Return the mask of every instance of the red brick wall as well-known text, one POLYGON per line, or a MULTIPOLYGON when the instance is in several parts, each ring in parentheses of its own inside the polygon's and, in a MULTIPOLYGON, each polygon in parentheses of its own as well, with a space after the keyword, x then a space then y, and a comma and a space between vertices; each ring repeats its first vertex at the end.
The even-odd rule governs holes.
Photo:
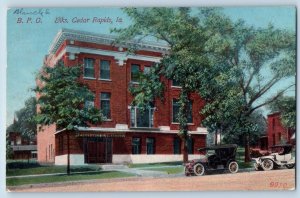
POLYGON ((43 127, 43 129, 39 131, 38 130, 37 141, 38 160, 38 162, 43 163, 54 163, 55 157, 55 138, 54 133, 56 132, 56 128, 55 125, 52 125, 48 127, 43 127))
MULTIPOLYGON (((111 93, 111 120, 104 122, 97 126, 106 127, 115 127, 116 124, 128 124, 130 127, 130 113, 127 107, 130 105, 133 98, 128 90, 131 79, 131 64, 139 64, 142 72, 145 66, 150 66, 154 63, 148 61, 144 61, 129 59, 125 62, 124 66, 119 66, 116 60, 111 56, 105 56, 90 54, 81 54, 77 55, 75 60, 68 60, 68 53, 62 58, 67 66, 82 65, 84 58, 91 58, 95 59, 95 79, 85 79, 81 77, 80 81, 87 85, 95 94, 95 106, 100 109, 100 92, 107 92, 111 93), (99 66, 100 60, 109 60, 111 63, 111 81, 107 81, 99 80, 99 66)), ((178 98, 180 93, 180 88, 171 87, 171 81, 164 78, 161 79, 166 86, 163 103, 160 99, 155 101, 157 109, 154 114, 154 127, 165 126, 170 126, 172 130, 178 130, 180 125, 172 123, 172 102, 173 98, 178 98)), ((189 125, 189 130, 194 130, 201 125, 201 120, 203 119, 199 113, 204 104, 204 100, 202 100, 198 94, 191 94, 190 98, 193 102, 193 123, 189 125)), ((94 44, 88 44, 80 42, 75 42, 75 45, 86 47, 98 47, 102 49, 107 49, 116 50, 114 47, 94 44)))
POLYGON ((31 158, 31 151, 14 151, 13 154, 13 159, 17 160, 18 158, 18 160, 22 159, 27 160, 31 158))
MULTIPOLYGON (((58 155, 64 155, 68 153, 68 147, 67 133, 65 132, 61 132, 55 136, 55 154, 58 155), (62 139, 63 144, 62 151, 59 147, 59 138, 62 137, 63 141, 62 139)), ((75 137, 75 134, 72 132, 71 131, 69 136, 70 148, 70 153, 73 154, 82 154, 83 152, 83 142, 82 138, 78 137, 75 137)))
MULTIPOLYGON (((111 56, 105 56, 90 54, 76 54, 75 60, 69 60, 69 54, 67 53, 62 56, 62 59, 66 66, 83 65, 83 58, 91 58, 95 59, 95 79, 83 79, 82 76, 79 80, 87 85, 95 95, 95 106, 100 109, 100 92, 111 92, 111 120, 106 121, 96 126, 103 127, 109 127, 114 128, 118 124, 126 124, 130 127, 130 114, 128 107, 132 101, 132 97, 128 90, 128 86, 130 82, 131 64, 137 64, 141 65, 141 70, 143 70, 145 66, 152 66, 152 62, 128 59, 123 66, 119 66, 116 60, 111 56), (105 81, 99 80, 99 66, 100 60, 109 60, 111 63, 111 74, 110 72, 111 81, 105 81)), ((171 130, 178 130, 179 125, 172 123, 172 98, 179 98, 180 89, 178 88, 171 87, 171 81, 161 78, 166 85, 165 97, 163 102, 159 100, 155 101, 157 109, 154 114, 154 127, 165 126, 170 126, 171 130)), ((55 125, 38 133, 38 161, 48 163, 53 162, 54 158, 51 156, 49 157, 48 146, 52 144, 52 148, 56 150, 55 153, 58 154, 57 139, 54 140, 55 125)), ((193 123, 189 125, 189 130, 195 131, 201 124, 202 118, 199 113, 200 109, 204 106, 204 102, 198 94, 193 94, 189 97, 193 102, 193 123)), ((166 148, 172 145, 172 154, 173 152, 173 135, 164 134, 159 137, 157 135, 153 135, 156 139, 156 153, 161 154, 168 152, 166 148)), ((132 134, 128 134, 123 143, 117 144, 118 140, 114 140, 114 148, 117 153, 131 153, 131 142, 132 134)), ((75 41, 74 46, 84 47, 98 49, 118 51, 118 48, 105 45, 75 41)), ((71 145, 71 153, 82 153, 82 141, 75 140, 73 136, 70 137, 71 145)), ((65 47, 71 43, 68 41, 64 41, 53 57, 49 56, 46 61, 52 66, 57 55, 62 52, 65 47)), ((195 149, 199 147, 205 146, 205 136, 200 135, 194 140, 195 149)), ((161 53, 144 51, 140 51, 136 54, 144 55, 161 56, 161 53)), ((146 148, 142 146, 142 153, 146 153, 146 148)), ((146 141, 146 136, 143 135, 142 143, 146 141)), ((62 152, 66 154, 66 149, 62 152)), ((197 153, 196 149, 193 153, 197 153)))
POLYGON ((289 142, 292 134, 290 133, 288 129, 283 126, 280 120, 280 113, 278 112, 279 113, 275 113, 268 115, 267 122, 268 126, 268 145, 269 147, 274 145, 274 134, 275 136, 275 144, 279 144, 280 142, 279 138, 281 133, 281 139, 285 140, 289 142))
MULTIPOLYGON (((170 134, 152 133, 136 132, 138 133, 127 132, 124 137, 113 137, 113 154, 132 154, 132 138, 134 137, 141 138, 141 154, 146 154, 146 138, 155 138, 155 154, 174 154, 173 147, 173 141, 175 137, 178 137, 177 134, 170 134)), ((83 146, 83 137, 75 137, 75 133, 70 133, 70 154, 83 154, 84 151, 83 146)), ((67 154, 67 135, 65 131, 61 133, 57 134, 55 139, 56 143, 56 155, 62 155, 67 154), (62 152, 59 148, 58 140, 60 136, 63 136, 63 149, 62 152)), ((205 147, 205 139, 206 139, 205 135, 192 135, 193 143, 194 147, 193 153, 198 154, 197 148, 205 147)), ((181 149, 181 153, 183 153, 183 142, 182 142, 181 149)))

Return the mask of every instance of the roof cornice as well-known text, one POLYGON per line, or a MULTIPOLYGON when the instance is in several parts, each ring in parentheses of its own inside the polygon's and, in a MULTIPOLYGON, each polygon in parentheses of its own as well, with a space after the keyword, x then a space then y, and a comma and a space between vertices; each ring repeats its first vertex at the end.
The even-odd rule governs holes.
MULTIPOLYGON (((53 54, 56 53, 62 43, 66 40, 82 41, 83 42, 94 43, 99 44, 110 45, 116 40, 117 36, 112 35, 98 34, 85 31, 74 30, 70 29, 64 29, 66 28, 62 29, 58 32, 50 46, 49 50, 49 54, 53 54)), ((124 47, 135 46, 137 49, 158 52, 165 53, 169 50, 169 46, 158 42, 140 42, 133 40, 135 41, 128 42, 121 46, 124 47)))

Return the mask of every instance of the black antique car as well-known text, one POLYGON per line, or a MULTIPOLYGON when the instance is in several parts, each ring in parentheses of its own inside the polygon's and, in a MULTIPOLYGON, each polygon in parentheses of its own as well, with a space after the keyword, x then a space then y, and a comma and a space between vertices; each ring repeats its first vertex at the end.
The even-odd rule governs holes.
POLYGON ((220 170, 229 170, 230 173, 237 173, 239 168, 238 164, 235 159, 237 147, 237 145, 233 144, 228 144, 224 145, 221 145, 211 146, 203 148, 198 149, 199 152, 205 153, 205 157, 200 159, 195 159, 191 161, 188 162, 185 166, 185 175, 187 176, 194 175, 199 176, 203 175, 207 172, 205 171, 220 170))

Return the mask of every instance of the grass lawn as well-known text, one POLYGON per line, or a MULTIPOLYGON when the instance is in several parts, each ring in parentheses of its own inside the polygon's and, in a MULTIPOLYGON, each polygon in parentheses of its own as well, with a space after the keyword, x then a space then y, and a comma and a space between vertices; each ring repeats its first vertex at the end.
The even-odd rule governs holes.
POLYGON ((253 167, 253 163, 251 162, 247 162, 249 163, 244 162, 244 158, 245 160, 244 155, 245 149, 242 147, 238 147, 237 150, 236 155, 236 159, 239 165, 240 170, 242 168, 251 168, 253 167))
POLYGON ((51 183, 59 182, 74 181, 84 180, 99 179, 120 178, 125 177, 129 177, 136 176, 133 174, 115 171, 111 171, 109 172, 89 173, 78 174, 74 174, 69 176, 68 175, 48 176, 33 177, 17 178, 10 178, 6 179, 6 182, 7 186, 15 186, 27 184, 51 183))
POLYGON ((183 173, 184 169, 182 166, 177 166, 173 167, 169 167, 155 168, 148 168, 144 170, 160 171, 163 171, 168 173, 169 174, 176 174, 183 173))
MULTIPOLYGON (((18 168, 17 167, 9 168, 6 169, 6 175, 9 176, 29 175, 41 174, 58 173, 66 173, 66 166, 42 166, 38 165, 35 167, 30 167, 30 166, 27 168, 22 167, 18 168)), ((100 167, 98 166, 87 165, 85 166, 71 166, 71 172, 81 172, 92 171, 96 171, 100 170, 100 167)))
POLYGON ((171 166, 182 165, 182 162, 178 161, 180 162, 171 162, 155 163, 139 164, 129 164, 128 167, 131 168, 137 168, 152 167, 156 167, 167 166, 171 166))

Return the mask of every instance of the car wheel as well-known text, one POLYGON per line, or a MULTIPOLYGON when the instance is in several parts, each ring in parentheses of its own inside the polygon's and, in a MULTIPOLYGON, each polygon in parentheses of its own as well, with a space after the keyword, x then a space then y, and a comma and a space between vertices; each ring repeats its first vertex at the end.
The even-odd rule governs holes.
POLYGON ((184 170, 185 176, 190 176, 191 175, 187 167, 185 167, 184 170))
POLYGON ((239 168, 238 163, 235 161, 231 161, 233 162, 230 162, 228 166, 228 171, 229 169, 230 173, 237 173, 239 168))
POLYGON ((205 167, 200 163, 196 163, 198 164, 194 165, 194 174, 197 176, 201 176, 205 174, 205 167))
POLYGON ((274 164, 272 160, 268 159, 265 159, 263 160, 261 165, 264 171, 268 171, 273 169, 274 168, 274 164))
POLYGON ((294 168, 295 164, 286 164, 285 166, 289 169, 290 169, 294 168))
POLYGON ((256 171, 259 171, 258 164, 256 163, 254 163, 254 167, 256 171))

